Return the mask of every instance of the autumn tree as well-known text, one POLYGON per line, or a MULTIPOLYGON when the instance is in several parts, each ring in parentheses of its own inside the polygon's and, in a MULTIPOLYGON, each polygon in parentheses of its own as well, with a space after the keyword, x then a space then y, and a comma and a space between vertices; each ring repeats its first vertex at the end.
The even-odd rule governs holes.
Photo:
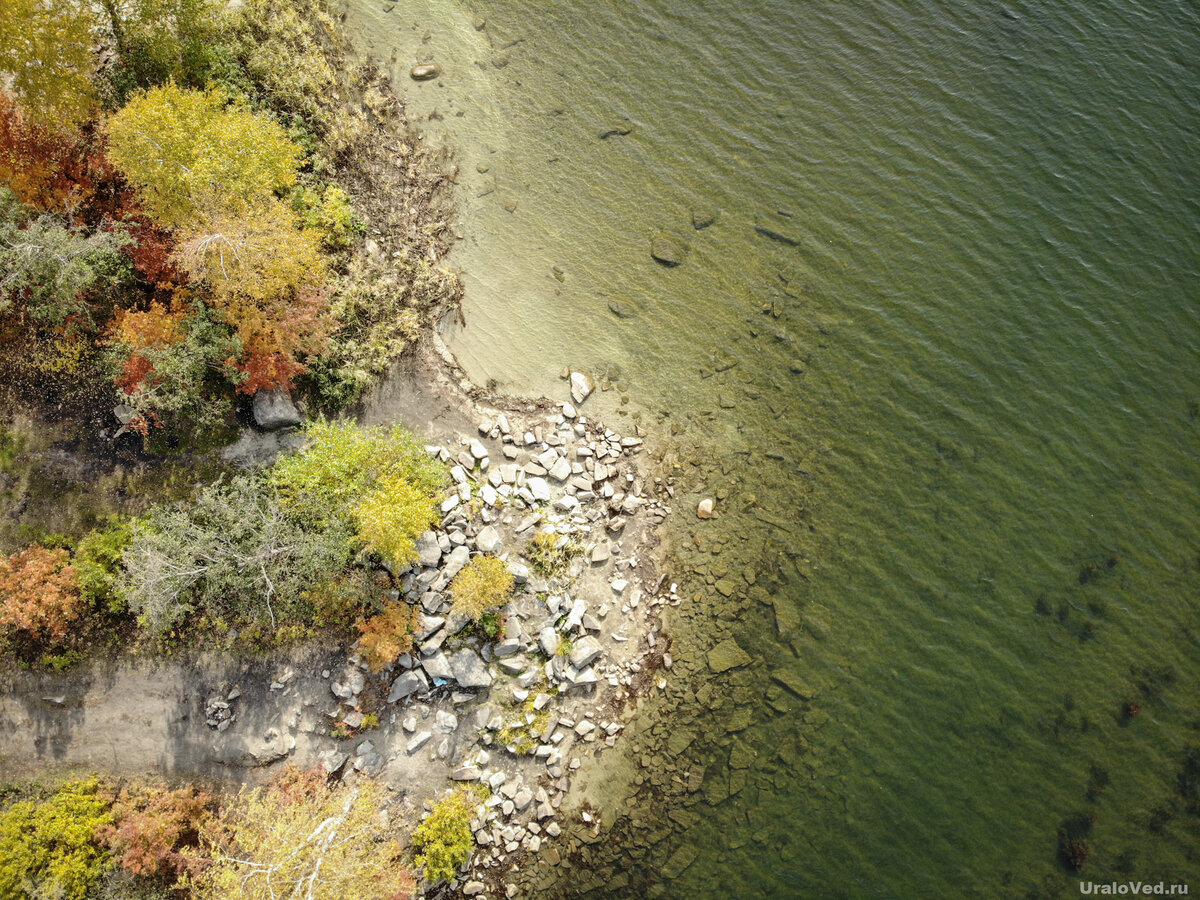
POLYGON ((5 0, 0 6, 0 84, 4 81, 3 74, 10 77, 13 91, 30 117, 41 124, 51 124, 58 128, 74 126, 86 118, 94 106, 95 98, 91 77, 95 65, 92 32, 94 21, 91 6, 86 0, 5 0))
POLYGON ((137 190, 146 211, 163 224, 190 230, 199 219, 245 214, 269 205, 276 190, 294 185, 300 150, 277 123, 267 115, 232 106, 220 90, 194 91, 167 84, 134 96, 108 123, 111 158, 137 190))
POLYGON ((0 560, 0 627, 21 630, 33 636, 60 640, 66 636, 69 626, 83 611, 85 604, 80 594, 76 571, 69 563, 69 553, 63 549, 50 549, 34 544, 0 560))
POLYGON ((363 779, 352 786, 307 782, 304 791, 264 788, 240 794, 204 831, 205 848, 212 863, 193 883, 196 900, 226 900, 233 897, 249 900, 300 897, 310 900, 375 900, 413 897, 415 881, 397 860, 401 850, 382 814, 384 794, 376 783, 363 779))
POLYGON ((64 134, 34 122, 19 108, 11 95, 0 89, 0 181, 6 184, 22 203, 55 213, 66 213, 77 208, 95 193, 97 175, 103 173, 104 163, 88 146, 80 134, 64 134))

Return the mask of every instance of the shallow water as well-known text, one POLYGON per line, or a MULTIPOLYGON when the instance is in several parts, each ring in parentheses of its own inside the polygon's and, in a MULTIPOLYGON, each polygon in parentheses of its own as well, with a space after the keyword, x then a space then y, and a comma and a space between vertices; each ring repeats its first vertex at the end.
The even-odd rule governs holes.
MULTIPOLYGON (((634 817, 617 828, 625 846, 592 848, 597 867, 619 857, 624 871, 597 894, 663 890, 666 896, 1068 897, 1079 885, 1056 852, 1062 823, 1095 812, 1086 877, 1200 882, 1200 820, 1184 754, 1200 742, 1200 420, 1200 176, 1194 153, 1200 130, 1200 13, 1189 3, 799 3, 774 0, 561 4, 424 1, 399 7, 355 1, 348 23, 360 47, 392 66, 423 129, 456 149, 463 239, 451 259, 467 282, 466 328, 448 324, 447 340, 471 376, 508 390, 565 396, 558 369, 571 364, 607 377, 616 388, 587 402, 622 428, 626 413, 680 447, 689 493, 673 525, 689 602, 676 626, 678 669, 666 697, 643 726, 642 751, 681 727, 694 741, 664 752, 664 771, 706 773, 697 795, 645 778, 634 817), (710 679, 702 653, 730 633, 758 659, 752 667, 710 679), (668 269, 649 258, 651 236, 666 231, 688 246, 684 264, 668 269), (717 494, 721 518, 701 525, 689 513, 698 494, 717 494), (816 696, 804 701, 770 681, 782 669, 801 677, 816 696), (406 69, 435 59, 443 77, 417 86, 406 69), (749 705, 750 727, 726 733, 728 714, 749 705), (716 212, 711 228, 694 229, 693 210, 716 212), (616 318, 608 302, 631 303, 637 317, 616 318)), ((584 877, 558 880, 548 893, 584 893, 596 885, 584 877)))

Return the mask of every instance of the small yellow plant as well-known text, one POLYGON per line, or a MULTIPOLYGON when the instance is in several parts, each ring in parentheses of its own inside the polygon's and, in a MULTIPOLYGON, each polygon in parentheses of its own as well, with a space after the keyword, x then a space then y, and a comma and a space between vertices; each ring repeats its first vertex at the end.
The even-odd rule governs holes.
POLYGON ((484 555, 473 558, 453 580, 450 586, 454 612, 468 617, 473 621, 478 621, 483 615, 504 605, 513 590, 514 578, 505 561, 493 555, 484 555))
POLYGON ((377 552, 387 562, 397 568, 405 568, 417 559, 415 539, 438 520, 432 496, 402 476, 386 476, 380 480, 380 488, 366 495, 354 508, 352 513, 357 529, 357 536, 367 549, 377 552))

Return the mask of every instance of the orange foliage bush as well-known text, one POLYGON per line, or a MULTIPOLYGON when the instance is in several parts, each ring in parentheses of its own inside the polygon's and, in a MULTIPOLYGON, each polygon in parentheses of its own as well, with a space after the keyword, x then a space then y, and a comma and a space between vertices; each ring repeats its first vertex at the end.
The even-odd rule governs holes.
POLYGON ((289 803, 309 803, 317 798, 325 795, 329 789, 328 774, 321 765, 305 770, 290 762, 271 781, 268 786, 270 792, 289 803))
POLYGON ((180 305, 170 307, 154 301, 147 310, 120 310, 111 328, 111 338, 114 343, 125 345, 130 351, 115 379, 117 385, 129 396, 144 388, 154 368, 151 362, 140 350, 167 348, 183 339, 181 324, 186 317, 186 310, 180 305))
POLYGON ((199 857, 181 852, 186 848, 198 846, 200 829, 208 816, 213 796, 189 786, 175 791, 123 792, 111 808, 117 824, 103 827, 97 837, 120 858, 120 864, 132 874, 145 877, 175 877, 196 871, 199 857))
POLYGON ((186 275, 173 265, 171 258, 175 248, 175 242, 170 232, 155 225, 141 212, 128 212, 123 222, 132 240, 124 249, 131 261, 138 277, 149 285, 168 290, 186 283, 186 275))
POLYGON ((416 619, 416 611, 405 603, 396 603, 388 606, 383 613, 365 620, 359 620, 356 624, 361 636, 358 643, 359 652, 363 655, 372 671, 377 671, 396 660, 400 655, 411 650, 413 642, 412 629, 416 619))
POLYGON ((245 374, 247 378, 236 388, 239 392, 251 395, 261 388, 293 387, 293 378, 307 370, 302 360, 319 354, 327 345, 332 323, 328 315, 331 293, 330 287, 304 287, 293 297, 280 297, 257 303, 241 300, 229 302, 222 310, 226 320, 236 328, 245 354, 240 361, 229 360, 230 364, 245 374))
POLYGON ((80 594, 76 571, 69 563, 69 553, 62 549, 47 549, 35 544, 0 560, 0 625, 23 630, 32 634, 42 634, 59 641, 67 634, 68 625, 83 612, 85 604, 80 594))

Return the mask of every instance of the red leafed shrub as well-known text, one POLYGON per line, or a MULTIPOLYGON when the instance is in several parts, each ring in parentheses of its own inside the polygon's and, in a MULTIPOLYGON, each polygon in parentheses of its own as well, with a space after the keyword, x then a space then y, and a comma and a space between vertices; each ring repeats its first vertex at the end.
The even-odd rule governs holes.
POLYGON ((236 388, 237 392, 252 395, 260 389, 270 390, 280 387, 291 388, 293 379, 305 371, 305 366, 291 357, 280 352, 266 353, 250 352, 240 361, 233 364, 235 368, 247 376, 236 388))
POLYGON ((260 388, 292 387, 292 380, 307 369, 301 360, 320 353, 327 345, 332 324, 328 311, 332 291, 327 287, 315 288, 305 287, 294 296, 287 296, 260 303, 241 301, 230 303, 223 310, 226 319, 236 328, 244 350, 242 360, 230 360, 229 364, 248 376, 238 387, 239 392, 252 394, 260 388))
POLYGON ((0 90, 0 181, 5 182, 23 203, 51 212, 68 212, 89 201, 97 190, 97 180, 114 176, 102 155, 91 152, 80 136, 68 136, 30 123, 9 95, 0 90))
POLYGON ((177 343, 184 338, 181 325, 187 314, 182 305, 171 307, 154 301, 146 311, 126 310, 119 311, 112 327, 112 342, 126 347, 129 354, 122 364, 114 382, 128 395, 133 395, 146 386, 154 368, 149 358, 139 351, 165 348, 177 343))
POLYGON ((186 283, 186 275, 173 265, 170 258, 175 248, 175 242, 170 232, 156 226, 142 213, 130 213, 125 216, 124 224, 132 240, 123 250, 132 261, 135 272, 140 279, 150 285, 168 290, 186 283))
POLYGON ((68 625, 83 612, 85 604, 80 594, 76 571, 69 563, 69 553, 62 549, 47 549, 35 544, 0 560, 0 625, 59 640, 66 636, 68 625))
POLYGON ((305 770, 289 762, 272 780, 269 785, 269 791, 289 803, 308 803, 319 797, 323 797, 329 792, 329 780, 324 768, 320 766, 305 770))
POLYGON ((101 829, 97 837, 120 858, 120 864, 132 874, 147 877, 173 877, 195 872, 199 860, 195 855, 185 854, 183 849, 198 846, 200 829, 209 816, 213 796, 189 786, 175 791, 123 792, 111 808, 116 824, 101 829))

